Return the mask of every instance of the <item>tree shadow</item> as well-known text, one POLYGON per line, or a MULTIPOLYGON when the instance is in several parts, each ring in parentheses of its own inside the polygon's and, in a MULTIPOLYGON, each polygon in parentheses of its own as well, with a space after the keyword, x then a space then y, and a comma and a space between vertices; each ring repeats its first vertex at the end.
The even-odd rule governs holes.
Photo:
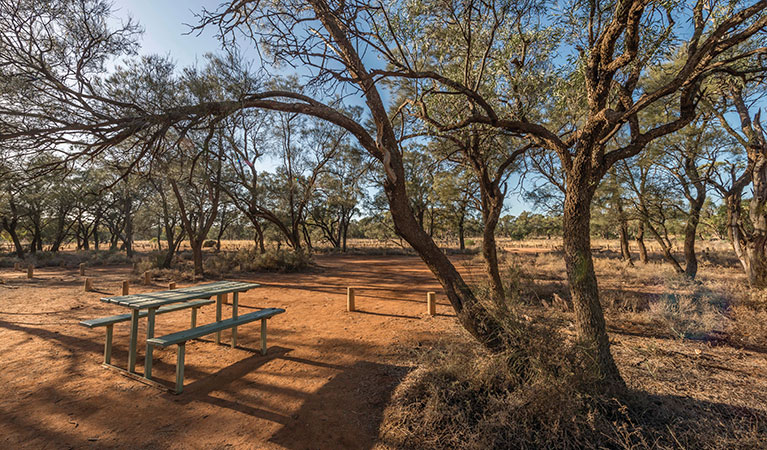
POLYGON ((392 392, 410 370, 404 367, 367 361, 358 361, 334 376, 316 392, 306 398, 297 414, 293 415, 296 420, 291 420, 269 438, 268 442, 293 450, 320 448, 344 448, 367 449, 372 448, 378 440, 378 432, 383 416, 384 410, 391 398, 392 392))

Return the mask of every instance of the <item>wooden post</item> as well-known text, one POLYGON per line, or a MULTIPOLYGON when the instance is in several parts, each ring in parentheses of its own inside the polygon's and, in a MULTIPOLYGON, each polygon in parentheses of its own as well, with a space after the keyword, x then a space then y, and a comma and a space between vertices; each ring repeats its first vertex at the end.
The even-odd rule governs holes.
MULTIPOLYGON (((238 292, 233 292, 232 314, 232 318, 237 320, 238 316, 238 292)), ((231 347, 236 349, 237 343, 237 328, 236 326, 232 328, 232 340, 231 347)))
POLYGON ((34 276, 34 265, 30 264, 27 269, 27 277, 28 279, 32 279, 34 276))
POLYGON ((85 276, 85 263, 80 263, 79 266, 79 272, 80 276, 85 276))
POLYGON ((21 268, 21 264, 17 262, 15 263, 14 264, 14 269, 15 271, 19 271, 21 268))
POLYGON ((184 368, 185 342, 181 342, 178 346, 177 353, 176 378, 176 388, 175 393, 180 394, 183 390, 184 368))
POLYGON ((126 280, 122 282, 122 295, 125 296, 129 295, 129 281, 126 280))
POLYGON ((131 309, 131 322, 129 346, 129 350, 128 371, 131 373, 135 373, 136 357, 137 337, 138 333, 138 325, 139 311, 136 309, 131 309))
POLYGON ((354 288, 348 286, 347 291, 347 311, 350 312, 354 312, 355 310, 355 295, 354 288))
POLYGON ((147 340, 145 352, 144 375, 145 379, 151 379, 152 375, 153 355, 153 345, 148 340, 154 337, 155 317, 157 308, 149 308, 147 316, 147 321, 146 338, 147 340))
POLYGON ((190 328, 194 328, 196 327, 197 319, 197 313, 198 307, 193 307, 191 313, 191 324, 190 328))
MULTIPOLYGON (((218 294, 216 300, 216 322, 220 322, 222 319, 222 295, 218 294)), ((221 335, 221 331, 220 330, 216 332, 215 337, 215 342, 216 344, 220 344, 221 335)))
POLYGON ((173 290, 176 289, 176 283, 172 281, 170 283, 169 281, 168 288, 169 290, 173 290))
POLYGON ((433 316, 436 315, 436 311, 435 292, 428 292, 427 295, 427 308, 428 314, 433 316))
POLYGON ((92 291, 92 282, 91 278, 85 278, 84 285, 84 291, 87 292, 92 291))
POLYGON ((113 323, 106 326, 105 352, 104 353, 104 364, 111 364, 112 343, 113 331, 113 323))
POLYGON ((261 354, 266 356, 267 352, 267 319, 261 319, 261 354))
POLYGON ((144 285, 150 285, 151 283, 151 275, 149 271, 146 271, 144 274, 144 285))

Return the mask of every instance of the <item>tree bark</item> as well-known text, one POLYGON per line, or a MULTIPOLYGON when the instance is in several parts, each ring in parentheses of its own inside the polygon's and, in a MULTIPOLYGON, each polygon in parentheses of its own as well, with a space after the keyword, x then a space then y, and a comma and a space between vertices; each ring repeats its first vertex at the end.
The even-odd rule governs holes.
POLYGON ((601 376, 608 382, 624 385, 610 350, 609 338, 607 334, 603 311, 599 298, 599 291, 591 253, 590 230, 590 207, 593 194, 593 187, 587 185, 589 176, 569 176, 566 188, 563 221, 563 238, 564 256, 567 274, 576 317, 576 329, 579 339, 592 349, 601 376), (575 182, 581 180, 584 186, 575 182))

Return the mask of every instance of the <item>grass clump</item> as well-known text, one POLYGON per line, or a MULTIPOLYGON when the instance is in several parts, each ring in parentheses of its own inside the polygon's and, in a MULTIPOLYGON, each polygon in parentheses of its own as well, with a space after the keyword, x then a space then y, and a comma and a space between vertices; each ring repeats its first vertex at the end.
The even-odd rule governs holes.
POLYGON ((308 270, 314 266, 311 256, 307 253, 301 251, 270 249, 262 253, 255 248, 255 247, 240 249, 234 252, 219 252, 208 257, 205 261, 205 271, 211 275, 218 274, 222 275, 233 272, 279 272, 283 273, 294 272, 300 272, 308 270))

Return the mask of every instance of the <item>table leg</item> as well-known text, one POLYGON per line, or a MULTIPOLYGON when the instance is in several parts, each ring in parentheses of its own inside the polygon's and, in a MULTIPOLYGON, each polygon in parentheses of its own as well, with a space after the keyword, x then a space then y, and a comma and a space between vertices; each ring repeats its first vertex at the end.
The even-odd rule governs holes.
POLYGON ((147 328, 146 337, 147 339, 145 355, 144 376, 147 379, 151 379, 152 366, 153 362, 153 345, 147 341, 154 337, 155 317, 157 308, 149 308, 147 316, 147 328))
POLYGON ((128 371, 131 373, 135 373, 136 355, 137 337, 138 331, 138 327, 139 311, 136 309, 131 309, 131 318, 130 339, 129 348, 128 371))
MULTIPOLYGON (((217 295, 216 304, 216 321, 219 322, 222 320, 222 295, 217 295)), ((216 333, 215 342, 216 344, 220 344, 221 332, 222 331, 217 331, 216 333)))
POLYGON ((266 356, 267 352, 267 319, 261 319, 261 354, 266 356))
MULTIPOLYGON (((232 298, 232 318, 237 320, 238 314, 238 292, 234 292, 232 298)), ((237 344, 237 328, 236 326, 232 328, 232 345, 231 343, 232 348, 235 348, 237 344)))
POLYGON ((104 355, 104 363, 111 364, 112 345, 113 335, 113 325, 111 324, 106 326, 106 335, 104 355))
POLYGON ((183 390, 184 371, 185 357, 185 342, 183 342, 178 345, 177 355, 176 376, 176 394, 180 394, 183 390))

